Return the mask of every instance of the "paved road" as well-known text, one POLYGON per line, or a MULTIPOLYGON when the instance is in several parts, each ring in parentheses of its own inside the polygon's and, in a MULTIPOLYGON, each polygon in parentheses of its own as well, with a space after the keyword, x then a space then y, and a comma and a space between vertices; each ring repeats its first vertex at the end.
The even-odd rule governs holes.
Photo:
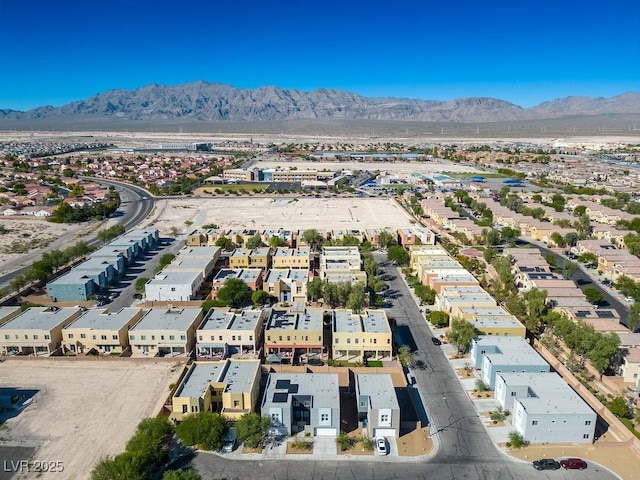
MULTIPOLYGON (((380 264, 390 289, 394 293, 388 313, 395 318, 400 327, 409 326, 412 339, 404 339, 415 343, 415 357, 425 367, 416 369, 414 373, 427 407, 438 448, 434 456, 424 459, 380 459, 376 461, 327 458, 315 461, 305 460, 231 460, 212 454, 197 454, 192 463, 205 480, 248 480, 252 479, 299 480, 315 479, 320 480, 423 479, 507 480, 544 479, 617 479, 615 475, 591 463, 586 471, 560 471, 538 472, 528 463, 518 461, 503 454, 496 448, 441 349, 431 342, 431 333, 403 280, 393 266, 385 264, 381 255, 375 258, 380 264)), ((402 332, 407 336, 407 328, 402 332)))
MULTIPOLYGON (((109 180, 95 179, 98 183, 102 183, 108 185, 112 185, 117 189, 121 199, 121 206, 112 216, 114 223, 123 224, 127 230, 134 227, 139 223, 152 211, 155 201, 153 197, 144 189, 119 182, 109 180)), ((77 232, 72 232, 41 250, 36 254, 30 254, 29 259, 29 263, 16 268, 9 273, 0 276, 0 287, 6 286, 17 276, 28 271, 31 267, 31 263, 43 253, 56 249, 62 249, 75 242, 77 232)), ((83 238, 90 245, 100 246, 101 242, 97 237, 97 231, 83 238)), ((24 261, 20 259, 20 265, 24 261)))

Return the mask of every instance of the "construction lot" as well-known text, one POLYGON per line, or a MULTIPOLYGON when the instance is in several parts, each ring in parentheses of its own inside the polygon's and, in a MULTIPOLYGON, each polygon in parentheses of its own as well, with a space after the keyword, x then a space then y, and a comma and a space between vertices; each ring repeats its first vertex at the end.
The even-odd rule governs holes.
MULTIPOLYGON (((106 455, 121 453, 140 420, 158 414, 169 393, 169 385, 178 379, 184 363, 178 361, 166 362, 149 360, 139 361, 112 359, 60 359, 8 360, 0 363, 0 375, 3 387, 39 390, 31 403, 17 416, 6 421, 7 428, 0 433, 0 463, 9 452, 4 446, 37 447, 31 461, 62 462, 64 469, 62 473, 47 475, 66 480, 89 478, 93 465, 106 455)), ((34 478, 34 473, 15 475, 16 480, 34 478)))
POLYGON ((313 228, 322 231, 332 229, 366 229, 385 228, 394 229, 412 226, 412 218, 391 198, 345 198, 333 197, 327 198, 280 196, 272 197, 220 197, 208 199, 176 199, 158 200, 151 216, 145 221, 144 226, 156 228, 164 235, 169 235, 174 227, 177 234, 186 233, 207 224, 218 224, 221 228, 234 229, 274 229, 283 228, 289 230, 308 229, 313 228))

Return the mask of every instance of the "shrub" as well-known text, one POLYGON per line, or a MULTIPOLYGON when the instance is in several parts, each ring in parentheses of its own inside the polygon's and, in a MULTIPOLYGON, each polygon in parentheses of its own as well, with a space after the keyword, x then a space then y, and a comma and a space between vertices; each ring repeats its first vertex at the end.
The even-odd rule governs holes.
POLYGON ((510 449, 512 447, 518 449, 527 446, 528 442, 524 440, 524 438, 517 430, 513 430, 509 432, 507 445, 510 449))
POLYGON ((341 451, 345 451, 349 449, 352 445, 353 441, 346 432, 342 431, 341 431, 339 435, 336 438, 336 442, 338 445, 341 451))
POLYGON ((374 439, 366 435, 365 434, 362 438, 361 442, 364 450, 371 451, 374 449, 374 439))
POLYGON ((313 447, 313 442, 312 442, 305 440, 299 439, 301 440, 296 440, 292 442, 291 443, 292 448, 296 449, 297 450, 311 450, 313 447))
POLYGON ((475 388, 477 391, 484 392, 488 390, 489 390, 489 386, 481 379, 477 379, 475 383, 475 388))

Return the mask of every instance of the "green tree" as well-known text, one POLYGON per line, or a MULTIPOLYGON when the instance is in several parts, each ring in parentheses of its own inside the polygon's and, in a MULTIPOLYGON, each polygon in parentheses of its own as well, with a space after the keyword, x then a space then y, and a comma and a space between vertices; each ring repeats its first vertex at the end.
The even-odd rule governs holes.
POLYGON ((550 237, 556 246, 560 247, 564 247, 565 245, 565 241, 563 236, 558 232, 553 232, 550 237))
POLYGON ((502 228, 501 235, 502 233, 502 238, 506 241, 512 240, 517 238, 521 235, 521 231, 519 229, 506 226, 502 228))
POLYGON ((139 292, 144 292, 145 290, 145 286, 149 279, 144 277, 140 277, 136 279, 135 284, 135 290, 139 292))
POLYGON ((324 237, 315 229, 308 229, 303 232, 302 237, 303 241, 312 248, 315 248, 323 243, 324 237))
POLYGON ((307 284, 307 295, 310 300, 314 301, 318 301, 322 297, 323 291, 323 283, 321 279, 316 277, 312 281, 307 284))
POLYGON ((379 243, 380 247, 385 248, 387 248, 391 246, 396 244, 396 238, 394 234, 386 230, 383 230, 379 235, 379 243))
POLYGON ((596 287, 592 285, 588 285, 582 290, 589 302, 595 305, 602 305, 605 301, 605 297, 603 293, 596 287))
POLYGON ((228 250, 232 248, 233 248, 233 243, 231 239, 226 237, 221 237, 216 240, 215 245, 219 247, 224 250, 228 250))
POLYGON ((375 292, 380 292, 384 288, 385 284, 384 280, 379 276, 372 276, 368 278, 368 283, 370 288, 375 292))
POLYGON ((409 261, 409 256, 407 252, 404 247, 395 245, 397 246, 390 246, 387 251, 387 261, 395 261, 399 265, 407 265, 409 261))
POLYGON ((364 289, 364 285, 359 282, 352 287, 347 299, 346 304, 346 308, 351 309, 356 313, 358 313, 365 307, 366 303, 366 295, 364 289))
POLYGON ((576 232, 567 232, 564 237, 564 241, 567 246, 572 247, 576 246, 577 243, 579 239, 578 233, 576 232))
POLYGON ((573 211, 574 215, 578 216, 579 217, 586 214, 586 209, 588 208, 584 205, 579 205, 575 207, 573 211))
POLYGON ((202 480, 202 478, 196 471, 190 470, 179 469, 177 470, 171 470, 164 473, 161 480, 202 480))
POLYGON ((250 290, 246 283, 241 278, 230 278, 225 283, 217 292, 216 299, 228 306, 237 307, 244 303, 249 294, 250 290))
POLYGON ((358 246, 360 245, 360 241, 354 236, 349 234, 345 234, 343 238, 341 244, 344 246, 358 246))
POLYGON ((619 353, 620 341, 620 337, 613 333, 604 334, 600 333, 595 343, 589 352, 588 357, 594 366, 601 374, 605 372, 614 361, 614 360, 619 353))
POLYGON ((623 397, 618 396, 609 401, 607 407, 613 414, 621 418, 631 418, 631 411, 625 401, 623 397))
POLYGON ((415 366, 416 362, 411 350, 410 346, 406 345, 401 345, 398 349, 398 359, 403 367, 411 367, 415 366))
POLYGON ((518 449, 524 447, 527 443, 522 435, 516 430, 513 430, 508 433, 508 446, 518 449))
POLYGON ((91 472, 91 480, 145 480, 151 477, 144 474, 144 470, 140 463, 142 459, 138 455, 134 455, 128 452, 124 452, 114 457, 107 456, 101 459, 94 467, 91 472))
POLYGON ((277 248, 278 247, 282 247, 286 245, 283 239, 279 237, 274 235, 269 240, 269 246, 277 248))
POLYGON ((443 311, 435 311, 431 311, 431 312, 427 314, 428 319, 432 324, 438 328, 449 327, 449 314, 443 311))
POLYGON ((264 305, 267 301, 269 297, 269 294, 263 290, 257 290, 252 293, 251 298, 252 302, 255 306, 264 305))
POLYGON ((433 289, 425 285, 421 284, 417 284, 414 288, 414 291, 417 297, 419 298, 429 305, 433 305, 435 301, 436 293, 433 289))
POLYGON ((533 288, 523 294, 523 298, 526 310, 526 316, 524 320, 525 326, 528 330, 535 334, 539 332, 541 325, 542 318, 547 313, 547 294, 546 290, 535 288, 533 288))
POLYGON ((473 324, 463 319, 457 318, 451 319, 451 330, 448 336, 450 343, 457 347, 459 353, 466 353, 470 347, 471 341, 476 337, 476 332, 473 324))
POLYGON ((579 261, 587 265, 596 265, 598 261, 598 259, 597 255, 591 252, 586 252, 582 254, 578 257, 579 261))
POLYGON ((254 249, 259 247, 264 246, 264 244, 261 237, 259 233, 256 233, 256 234, 250 237, 246 240, 245 245, 247 249, 254 249))
POLYGON ((241 442, 250 448, 257 448, 269 430, 271 423, 270 417, 266 415, 261 417, 256 413, 250 412, 242 415, 237 421, 235 425, 237 438, 241 442))
POLYGON ((499 230, 493 229, 483 229, 482 234, 483 244, 489 246, 499 245, 501 238, 499 230))
POLYGON ((635 332, 636 328, 640 322, 640 303, 634 302, 630 308, 629 313, 627 317, 627 327, 633 332, 635 332))
POLYGON ((229 424, 225 417, 218 413, 206 411, 190 414, 184 417, 180 423, 176 426, 176 434, 181 441, 186 445, 191 446, 196 446, 201 449, 206 450, 219 450, 223 445, 224 439, 229 429, 229 424))
POLYGON ((566 259, 563 259, 562 270, 562 274, 565 279, 571 279, 576 272, 579 268, 579 264, 575 262, 570 261, 566 259))

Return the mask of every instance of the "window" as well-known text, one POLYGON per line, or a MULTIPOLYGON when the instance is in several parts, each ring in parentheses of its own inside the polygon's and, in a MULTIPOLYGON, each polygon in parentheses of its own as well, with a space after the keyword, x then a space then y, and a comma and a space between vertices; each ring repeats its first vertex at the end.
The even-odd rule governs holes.
POLYGON ((242 339, 240 335, 238 337, 238 341, 241 341, 242 339))
POLYGON ((236 340, 236 336, 234 334, 232 337, 233 342, 234 341, 236 340))
POLYGON ((118 340, 118 335, 112 335, 112 340, 118 340))
MULTIPOLYGON (((80 339, 84 339, 86 338, 86 334, 82 333, 81 333, 80 337, 82 338, 80 339)), ((133 340, 133 335, 132 338, 133 340)))
POLYGON ((303 403, 304 407, 310 408, 311 406, 311 401, 309 400, 305 400, 303 403))
POLYGON ((355 344, 359 344, 359 339, 357 338, 355 338, 355 344))
POLYGON ((538 425, 538 421, 537 420, 533 420, 531 424, 532 424, 532 426, 538 425))
POLYGON ((290 336, 287 336, 287 341, 290 341, 290 336))
POLYGON ((389 421, 389 415, 385 414, 381 414, 380 417, 380 422, 384 423, 388 423, 389 421))
POLYGON ((282 336, 279 336, 279 341, 282 341, 282 336))
POLYGON ((249 341, 253 341, 253 337, 251 334, 249 337, 249 341))
POLYGON ((33 339, 36 340, 38 339, 38 335, 33 335, 33 339))
POLYGON ((202 341, 203 339, 203 338, 201 335, 198 337, 199 341, 202 341))
POLYGON ((174 335, 170 335, 169 338, 169 340, 175 340, 175 336, 174 335))
POLYGON ((96 340, 96 335, 92 335, 92 340, 96 340))
POLYGON ((161 335, 160 339, 161 337, 161 340, 165 340, 165 339, 164 335, 161 335))
POLYGON ((171 287, 171 291, 174 292, 176 291, 175 287, 171 287))
POLYGON ((101 335, 101 340, 107 340, 107 336, 105 335, 101 335))
POLYGON ((146 341, 146 335, 141 335, 140 339, 144 341, 145 339, 146 341))
POLYGON ((151 340, 155 340, 155 335, 152 335, 151 338, 151 340))
POLYGON ((320 421, 323 422, 329 422, 329 414, 327 413, 323 413, 322 415, 321 413, 321 417, 320 421))
POLYGON ((135 340, 135 335, 130 335, 130 340, 135 340))
POLYGON ((592 421, 589 420, 585 421, 585 425, 589 426, 590 424, 591 426, 591 422, 592 421))
POLYGON ((377 338, 374 338, 373 341, 374 344, 377 344, 377 338))
POLYGON ((347 344, 351 344, 351 338, 347 338, 347 344))
POLYGON ((239 407, 240 403, 238 400, 234 400, 234 408, 239 407))
MULTIPOLYGON (((9 340, 10 339, 10 335, 5 335, 5 340, 9 340)), ((73 337, 72 333, 70 336, 69 334, 69 338, 73 338, 73 337)))
POLYGON ((184 335, 182 335, 180 336, 181 340, 186 340, 186 336, 184 335))
POLYGON ((46 340, 50 339, 50 335, 46 334, 44 335, 44 339, 48 339, 46 340))
POLYGON ((589 434, 583 434, 583 439, 587 439, 591 436, 589 434))
MULTIPOLYGON (((223 340, 223 336, 221 334, 219 337, 219 341, 222 341, 223 340)), ((213 341, 213 336, 212 339, 213 341)))
POLYGON ((188 406, 186 405, 182 405, 182 413, 184 414, 188 413, 188 406))
POLYGON ((512 397, 515 397, 516 396, 516 392, 514 391, 512 391, 511 394, 512 397))
POLYGON ((335 338, 335 343, 338 344, 339 343, 339 339, 337 338, 335 338))

